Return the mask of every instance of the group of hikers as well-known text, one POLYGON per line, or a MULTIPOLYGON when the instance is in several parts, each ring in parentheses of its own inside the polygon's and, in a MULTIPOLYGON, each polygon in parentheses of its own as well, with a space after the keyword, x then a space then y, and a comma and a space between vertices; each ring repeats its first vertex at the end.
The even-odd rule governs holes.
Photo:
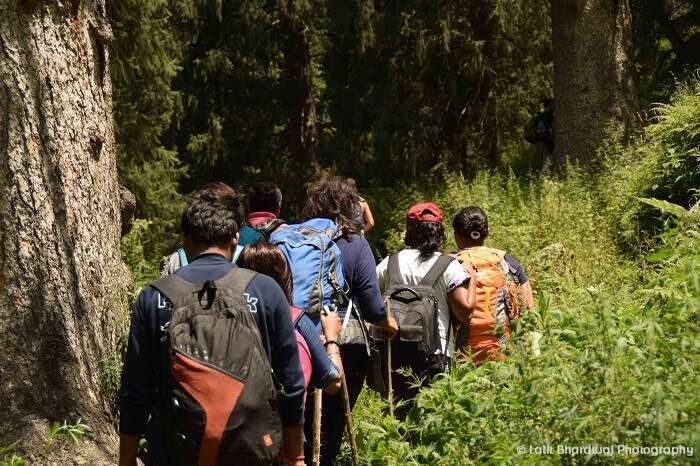
MULTIPOLYGON (((300 223, 288 223, 280 218, 282 193, 273 182, 256 182, 245 194, 222 183, 210 183, 194 194, 181 215, 182 248, 169 257, 161 277, 143 290, 135 301, 121 383, 120 466, 136 466, 138 456, 148 465, 335 465, 346 427, 352 425, 351 411, 366 382, 390 400, 391 414, 404 419, 418 390, 417 379, 428 385, 435 374, 446 372, 459 352, 479 363, 504 357, 512 320, 533 304, 532 290, 521 264, 506 252, 485 246, 489 233, 487 215, 477 206, 464 207, 451 221, 458 250, 451 254, 441 253, 446 240, 444 216, 437 204, 426 202, 411 206, 406 213, 405 248, 377 263, 363 232, 375 224, 369 206, 359 195, 353 180, 329 176, 309 188, 300 223), (145 436, 147 453, 139 446, 145 436)), ((349 435, 355 461, 354 436, 349 435)))

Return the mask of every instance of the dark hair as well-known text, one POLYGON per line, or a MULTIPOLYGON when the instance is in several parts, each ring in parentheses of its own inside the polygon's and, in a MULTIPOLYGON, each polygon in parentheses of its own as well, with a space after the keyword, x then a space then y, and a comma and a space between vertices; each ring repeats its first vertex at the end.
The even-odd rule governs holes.
POLYGON ((274 213, 280 209, 282 202, 282 193, 275 183, 268 181, 261 181, 252 185, 248 191, 247 200, 248 208, 249 212, 255 212, 262 211, 274 213))
POLYGON ((286 258, 282 252, 274 245, 266 241, 259 241, 245 247, 241 253, 237 262, 239 266, 245 268, 267 275, 274 279, 281 287, 290 305, 292 301, 292 278, 286 258))
POLYGON ((219 245, 230 241, 237 234, 245 216, 240 194, 226 184, 218 182, 205 185, 202 189, 195 193, 187 205, 181 217, 181 230, 184 236, 205 245, 219 245))
POLYGON ((427 258, 433 255, 434 252, 440 251, 446 239, 444 228, 441 222, 423 221, 421 222, 408 222, 404 241, 407 246, 419 250, 421 256, 427 258))
POLYGON ((334 221, 343 230, 343 234, 350 234, 359 233, 361 229, 357 222, 356 206, 359 202, 359 196, 353 187, 343 178, 335 176, 323 179, 310 188, 307 193, 307 201, 302 213, 306 220, 313 218, 326 218, 334 221))
POLYGON ((468 206, 459 211, 455 216, 452 223, 454 230, 469 241, 484 241, 488 236, 489 232, 488 219, 486 213, 480 208, 476 206, 468 206))

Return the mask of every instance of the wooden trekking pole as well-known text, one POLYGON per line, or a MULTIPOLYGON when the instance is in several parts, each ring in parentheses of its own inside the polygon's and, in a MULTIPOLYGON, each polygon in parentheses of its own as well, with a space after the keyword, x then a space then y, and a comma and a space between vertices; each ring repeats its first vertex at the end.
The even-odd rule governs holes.
POLYGON ((312 458, 314 466, 320 466, 320 455, 321 433, 322 402, 323 394, 322 389, 316 389, 314 392, 314 406, 313 443, 312 458))
MULTIPOLYGON (((387 363, 387 391, 388 389, 387 397, 389 405, 389 412, 391 417, 394 417, 393 386, 392 388, 392 342, 385 330, 386 355, 387 363)), ((385 305, 387 312, 387 319, 391 318, 391 310, 390 299, 387 298, 385 301, 385 305)))
POLYGON ((341 382, 342 386, 342 393, 345 412, 346 423, 347 427, 351 450, 351 461, 353 466, 358 466, 358 452, 354 432, 352 415, 350 403, 345 374, 342 370, 341 382))

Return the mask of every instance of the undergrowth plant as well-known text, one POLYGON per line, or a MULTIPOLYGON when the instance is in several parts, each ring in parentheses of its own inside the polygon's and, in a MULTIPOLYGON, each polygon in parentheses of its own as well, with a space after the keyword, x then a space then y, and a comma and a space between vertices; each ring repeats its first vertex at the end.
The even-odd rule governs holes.
POLYGON ((88 425, 84 424, 81 419, 78 419, 76 423, 70 425, 65 419, 62 423, 56 422, 51 423, 48 428, 48 437, 51 439, 64 439, 74 444, 78 443, 79 441, 83 439, 90 429, 88 425))
MULTIPOLYGON (((427 186, 407 186, 394 192, 378 191, 375 204, 392 208, 391 213, 376 222, 385 222, 378 250, 382 255, 402 248, 404 212, 413 201, 433 200, 445 210, 447 224, 456 210, 469 204, 482 206, 489 216, 491 231, 487 244, 503 248, 522 261, 536 291, 537 305, 516 323, 508 351, 508 361, 475 366, 463 357, 449 374, 437 377, 430 388, 421 391, 405 423, 388 418, 383 402, 371 393, 364 393, 355 412, 363 465, 457 465, 692 464, 700 451, 700 341, 697 337, 700 306, 700 208, 697 204, 698 144, 700 99, 683 89, 670 106, 660 108, 657 123, 644 131, 644 137, 595 177, 571 166, 562 177, 541 176, 525 182, 502 174, 480 173, 469 183, 454 174, 427 186), (662 454, 640 448, 677 447, 662 454), (627 161, 631 150, 640 158, 633 168, 627 161), (633 240, 635 254, 620 253, 633 240), (635 236, 644 229, 644 238, 635 236)), ((345 455, 340 464, 349 464, 345 455)))

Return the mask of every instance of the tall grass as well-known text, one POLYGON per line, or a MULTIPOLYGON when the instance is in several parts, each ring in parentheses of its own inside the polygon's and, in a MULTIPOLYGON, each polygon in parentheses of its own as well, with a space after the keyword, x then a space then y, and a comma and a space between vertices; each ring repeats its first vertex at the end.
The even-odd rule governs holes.
POLYGON ((631 147, 617 149, 619 160, 594 177, 571 167, 565 177, 540 176, 526 183, 505 175, 482 173, 469 183, 456 176, 445 176, 438 183, 370 193, 382 227, 374 236, 378 252, 383 254, 401 248, 403 213, 411 202, 428 199, 438 202, 450 219, 456 210, 469 204, 481 205, 489 215, 492 234, 487 243, 507 250, 522 261, 536 290, 537 304, 516 326, 507 361, 475 367, 463 359, 450 374, 436 378, 431 388, 422 390, 405 423, 387 417, 381 400, 372 393, 364 394, 356 413, 363 464, 379 465, 562 464, 697 464, 700 448, 700 340, 697 336, 700 307, 700 213, 695 206, 698 194, 690 188, 698 169, 697 141, 700 101, 685 87, 670 106, 659 110, 658 121, 631 147), (694 458, 681 449, 674 454, 639 454, 633 447, 693 447, 694 458), (564 447, 597 446, 602 452, 591 454, 557 450, 564 447), (633 173, 625 165, 633 152, 641 169, 633 173), (538 352, 534 350, 533 335, 540 335, 538 352), (663 157, 669 147, 675 147, 674 157, 663 157), (619 444, 631 449, 619 452, 619 444))

